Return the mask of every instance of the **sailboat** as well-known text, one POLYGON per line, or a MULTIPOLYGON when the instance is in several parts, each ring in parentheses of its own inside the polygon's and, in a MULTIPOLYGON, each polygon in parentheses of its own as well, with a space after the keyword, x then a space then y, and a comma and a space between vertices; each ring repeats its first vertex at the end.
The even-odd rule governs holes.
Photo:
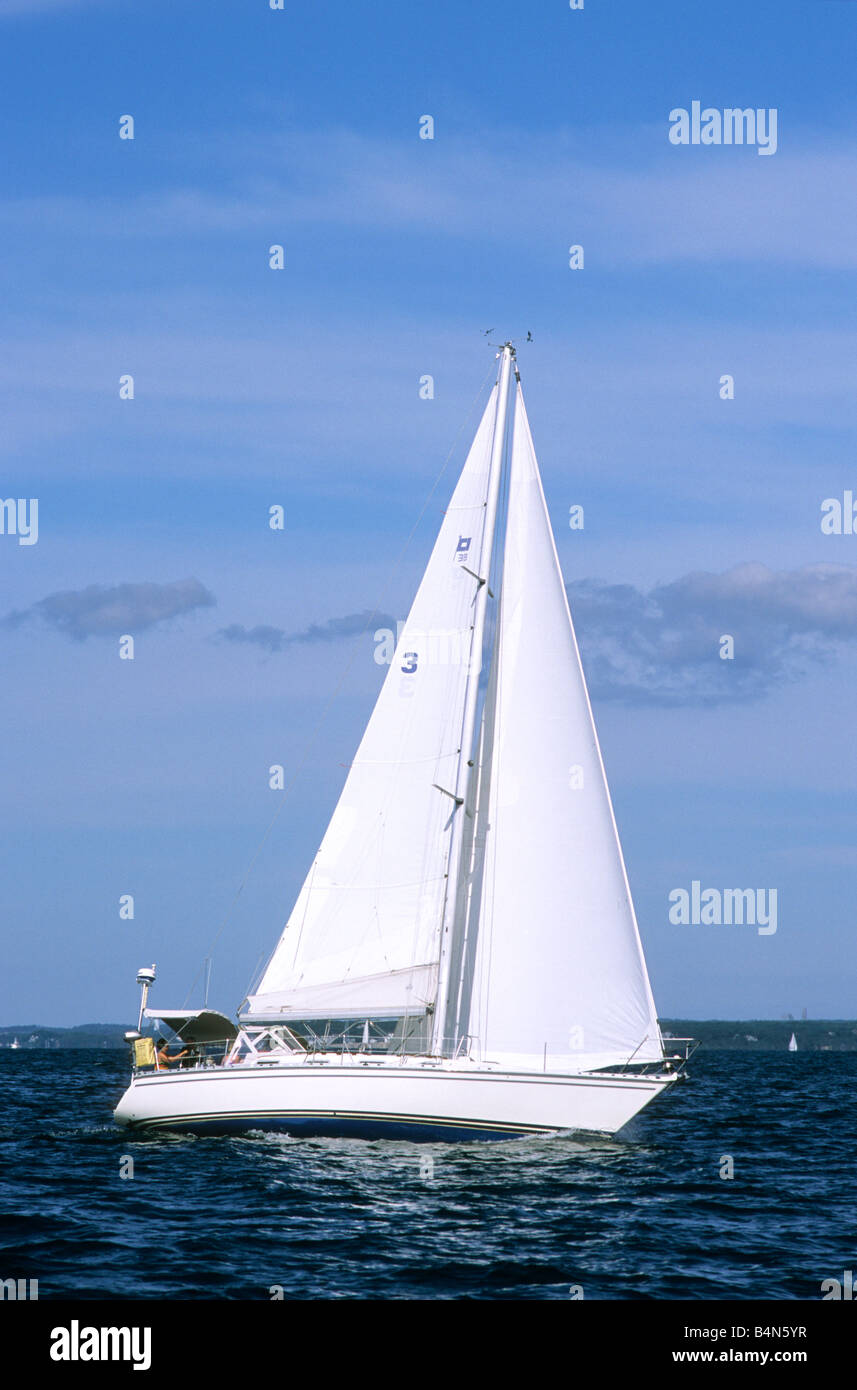
POLYGON ((166 1128, 203 1134, 272 1129, 302 1135, 478 1140, 581 1131, 612 1135, 680 1078, 691 1041, 662 1038, 525 407, 515 346, 508 342, 499 349, 497 377, 377 701, 323 839, 273 954, 238 1011, 238 1024, 211 1010, 160 1011, 146 1007, 154 966, 137 975, 143 989, 138 1028, 125 1035, 133 1045, 133 1077, 115 1112, 116 1122, 139 1131, 166 1128), (175 1068, 140 1031, 145 1017, 166 1023, 191 1053, 175 1068))
POLYGON ((791 1035, 788 1045, 788 1050, 791 1052, 795 1052, 799 1049, 794 1031, 791 1035))

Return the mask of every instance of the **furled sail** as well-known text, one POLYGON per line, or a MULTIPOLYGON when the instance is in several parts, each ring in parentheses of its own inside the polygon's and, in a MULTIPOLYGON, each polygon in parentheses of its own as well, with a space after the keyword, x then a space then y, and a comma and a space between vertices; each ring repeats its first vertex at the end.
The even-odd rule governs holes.
POLYGON ((492 678, 494 709, 484 716, 491 733, 489 796, 482 830, 484 853, 478 927, 471 922, 468 929, 476 957, 469 1013, 463 1008, 458 1027, 476 1041, 481 1057, 552 1070, 583 1070, 662 1058, 662 1044, 588 696, 523 401, 518 387, 509 483, 502 590, 492 678))
POLYGON ((463 725, 468 682, 478 679, 478 660, 472 657, 474 607, 478 590, 495 431, 504 427, 497 419, 498 386, 494 386, 381 691, 323 841, 280 940, 257 987, 242 1011, 244 1021, 307 1018, 393 1017, 423 1013, 434 1003, 452 835, 458 808, 463 725))

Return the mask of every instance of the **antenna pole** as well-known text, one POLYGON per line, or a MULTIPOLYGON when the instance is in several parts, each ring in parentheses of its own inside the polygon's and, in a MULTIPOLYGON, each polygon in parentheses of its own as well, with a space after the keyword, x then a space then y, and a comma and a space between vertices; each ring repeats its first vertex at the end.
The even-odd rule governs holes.
POLYGON ((144 1015, 147 1005, 149 990, 156 977, 156 967, 154 963, 151 967, 142 967, 137 973, 137 982, 141 987, 141 998, 137 1029, 138 1034, 141 1029, 144 1015))

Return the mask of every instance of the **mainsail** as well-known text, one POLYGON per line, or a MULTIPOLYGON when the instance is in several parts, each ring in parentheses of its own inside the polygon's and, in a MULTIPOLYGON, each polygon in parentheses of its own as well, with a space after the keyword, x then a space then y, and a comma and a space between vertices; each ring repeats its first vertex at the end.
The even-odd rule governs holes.
POLYGON ((386 1018, 424 1013, 435 1001, 451 857, 457 839, 468 708, 474 703, 467 693, 479 678, 481 631, 476 621, 482 568, 490 552, 495 453, 503 442, 506 395, 502 380, 493 389, 375 707, 325 835, 285 929, 257 987, 241 1014, 245 1021, 299 1018, 386 1018))

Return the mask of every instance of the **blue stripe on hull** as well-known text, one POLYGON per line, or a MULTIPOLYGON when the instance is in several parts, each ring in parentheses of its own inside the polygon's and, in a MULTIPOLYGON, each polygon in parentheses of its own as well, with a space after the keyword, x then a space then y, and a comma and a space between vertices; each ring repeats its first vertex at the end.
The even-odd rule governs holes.
POLYGON ((364 1115, 260 1115, 256 1116, 238 1115, 193 1119, 176 1118, 138 1123, 131 1126, 134 1131, 170 1130, 198 1135, 225 1136, 257 1131, 277 1132, 297 1137, 354 1138, 369 1140, 397 1139, 415 1142, 507 1140, 534 1134, 550 1134, 558 1132, 547 1128, 484 1126, 461 1120, 444 1120, 426 1117, 400 1118, 364 1115))

